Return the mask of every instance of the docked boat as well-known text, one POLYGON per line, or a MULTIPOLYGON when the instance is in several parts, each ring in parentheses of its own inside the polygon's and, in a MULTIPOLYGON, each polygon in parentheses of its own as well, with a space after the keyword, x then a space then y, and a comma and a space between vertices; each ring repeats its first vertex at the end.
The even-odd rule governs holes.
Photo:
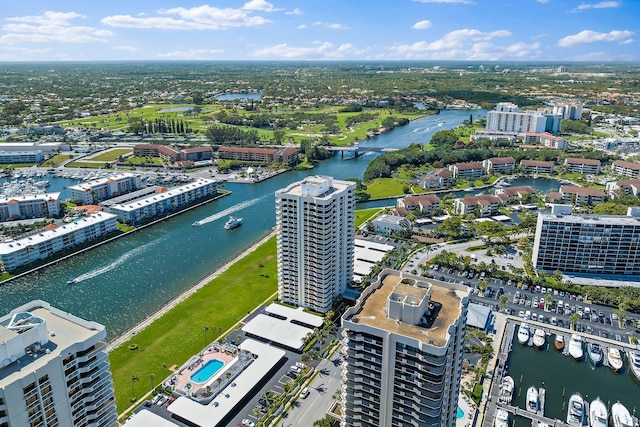
POLYGON ((635 375, 636 379, 640 380, 640 351, 634 350, 629 350, 628 353, 629 360, 631 371, 634 375, 635 375))
POLYGON ((584 423, 585 411, 585 405, 582 396, 578 393, 574 393, 569 400, 566 423, 571 426, 582 427, 584 423))
POLYGON ((609 367, 618 372, 623 368, 623 362, 622 357, 620 352, 618 348, 613 347, 609 347, 607 353, 607 360, 609 367))
POLYGON ((594 343, 592 342, 587 345, 588 356, 592 363, 596 366, 602 363, 604 358, 604 354, 602 349, 598 343, 594 343))
POLYGON ((557 334, 554 341, 555 348, 560 351, 562 351, 563 350, 565 345, 563 336, 559 334, 557 334))
POLYGON ((606 406, 602 400, 599 397, 590 403, 589 408, 589 417, 590 427, 608 427, 608 412, 606 406))
POLYGON ((527 411, 532 412, 537 412, 539 407, 539 393, 536 387, 532 386, 528 388, 526 396, 526 407, 527 411))
POLYGON ((69 285, 72 285, 76 283, 77 281, 77 279, 73 277, 72 277, 68 279, 66 283, 69 285))
POLYGON ((628 410, 624 405, 619 402, 613 404, 611 410, 611 416, 614 427, 633 427, 633 420, 628 410))
POLYGON ((529 325, 525 322, 523 322, 520 326, 517 334, 518 340, 521 344, 526 345, 528 342, 530 338, 530 329, 529 325))
POLYGON ((193 227, 198 227, 202 225, 202 222, 200 221, 196 221, 193 223, 192 224, 193 227))
POLYGON ((494 423, 494 427, 507 427, 509 424, 509 416, 508 412, 504 409, 499 408, 496 412, 496 415, 494 423))
POLYGON ((543 348, 546 342, 546 335, 543 329, 537 328, 534 330, 533 343, 539 349, 543 348))
POLYGON ((224 228, 228 230, 239 226, 242 222, 243 218, 238 218, 231 216, 230 216, 228 220, 225 224, 224 228))
POLYGON ((500 384, 499 393, 499 402, 508 405, 510 405, 512 401, 515 383, 512 377, 506 375, 502 380, 500 384))
POLYGON ((581 360, 584 354, 583 347, 583 341, 581 336, 573 333, 569 342, 568 349, 569 354, 576 360, 581 360))

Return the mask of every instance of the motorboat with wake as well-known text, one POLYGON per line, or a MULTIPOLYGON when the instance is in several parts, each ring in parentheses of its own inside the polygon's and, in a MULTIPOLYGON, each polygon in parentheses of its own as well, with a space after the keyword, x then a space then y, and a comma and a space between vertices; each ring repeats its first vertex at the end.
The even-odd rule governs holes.
POLYGON ((598 343, 592 342, 587 345, 588 356, 592 363, 596 366, 602 363, 604 358, 604 354, 602 349, 598 343))
POLYGON ((620 350, 614 347, 609 347, 607 353, 607 361, 610 368, 618 372, 622 369, 623 365, 622 354, 621 356, 620 350))
POLYGON ((571 338, 569 342, 568 351, 571 356, 576 360, 581 360, 584 354, 583 347, 583 340, 581 336, 577 334, 572 334, 571 338))
POLYGON ((533 341, 534 346, 538 348, 538 349, 542 349, 546 343, 546 335, 543 329, 537 328, 536 328, 534 332, 533 341))
POLYGON ((579 393, 574 393, 569 400, 566 423, 571 426, 582 427, 584 423, 585 411, 585 406, 584 401, 582 397, 579 393))
POLYGON ((524 345, 528 345, 527 344, 530 338, 530 328, 528 324, 529 323, 523 322, 519 327, 517 335, 518 339, 519 342, 524 345))
POLYGON ((526 407, 527 411, 532 412, 537 412, 539 408, 539 393, 536 387, 532 386, 528 388, 526 396, 526 407))
POLYGON ((193 227, 198 227, 202 225, 202 222, 200 221, 196 221, 193 223, 192 224, 193 227))
POLYGON ((228 220, 225 224, 224 228, 228 230, 238 227, 242 222, 243 218, 238 218, 231 216, 230 216, 228 220))
POLYGON ((512 401, 515 383, 511 376, 505 376, 502 380, 500 384, 499 391, 499 402, 505 404, 510 405, 512 401))
POLYGON ((74 277, 69 278, 66 282, 68 285, 72 285, 76 283, 77 283, 77 279, 74 277))
POLYGON ((589 417, 590 427, 608 427, 608 412, 606 406, 602 400, 599 397, 590 403, 589 408, 589 417))
POLYGON ((633 427, 633 420, 628 410, 624 405, 619 402, 613 404, 611 410, 611 415, 614 427, 633 427))

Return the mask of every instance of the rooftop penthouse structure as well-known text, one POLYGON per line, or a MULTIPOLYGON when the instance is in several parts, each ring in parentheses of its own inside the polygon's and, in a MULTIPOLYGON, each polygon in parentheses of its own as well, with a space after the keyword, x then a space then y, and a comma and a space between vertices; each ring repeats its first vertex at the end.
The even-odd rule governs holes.
POLYGON ((380 273, 377 281, 364 290, 356 305, 346 311, 342 318, 343 331, 342 396, 342 427, 357 425, 368 426, 416 425, 423 426, 454 426, 460 385, 463 346, 469 291, 468 287, 404 274, 398 271, 386 269, 380 273))
POLYGON ((104 326, 94 322, 87 321, 55 308, 42 301, 33 301, 13 310, 8 314, 0 318, 0 426, 118 426, 112 380, 105 343, 106 333, 104 326))

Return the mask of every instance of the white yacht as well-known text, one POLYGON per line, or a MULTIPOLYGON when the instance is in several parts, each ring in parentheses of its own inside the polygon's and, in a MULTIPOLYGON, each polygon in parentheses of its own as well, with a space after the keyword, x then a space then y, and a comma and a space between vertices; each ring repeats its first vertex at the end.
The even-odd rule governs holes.
POLYGON ((588 343, 587 348, 589 358, 594 365, 596 366, 602 363, 604 356, 603 351, 599 344, 594 342, 590 342, 592 343, 588 343))
POLYGON ((527 391, 526 400, 526 407, 527 411, 533 412, 537 412, 539 407, 539 393, 536 387, 531 386, 527 391))
POLYGON ((512 401, 515 383, 512 377, 508 376, 505 376, 500 383, 500 387, 499 402, 509 405, 512 401))
POLYGON ((591 427, 608 427, 608 412, 606 406, 602 400, 599 397, 590 403, 589 410, 589 421, 591 427))
POLYGON ((581 336, 576 334, 572 334, 569 342, 568 349, 569 354, 576 360, 581 360, 584 354, 583 347, 583 341, 581 336))
POLYGON ((613 404, 611 410, 611 414, 613 425, 615 427, 633 427, 633 420, 627 408, 619 402, 613 404))
POLYGON ((496 412, 496 415, 494 423, 494 427, 507 427, 508 425, 509 420, 509 416, 508 412, 504 409, 498 408, 496 412))
POLYGON ((614 347, 609 347, 607 353, 607 360, 609 367, 617 372, 621 370, 623 366, 623 362, 620 350, 614 347))
POLYGON ((537 328, 534 330, 533 343, 539 349, 543 348, 546 342, 546 335, 543 329, 537 328))
POLYGON ((241 225, 243 218, 238 218, 231 216, 230 216, 228 220, 225 224, 224 228, 228 230, 232 229, 241 225))
POLYGON ((633 374, 635 375, 636 379, 640 380, 640 351, 634 350, 629 350, 628 352, 628 356, 631 369, 630 369, 633 374))
POLYGON ((518 341, 522 344, 526 346, 530 338, 530 328, 528 324, 529 323, 523 322, 520 326, 517 333, 518 341))
POLYGON ((582 397, 579 393, 574 393, 569 400, 566 423, 571 426, 582 427, 584 423, 585 411, 585 406, 582 397))

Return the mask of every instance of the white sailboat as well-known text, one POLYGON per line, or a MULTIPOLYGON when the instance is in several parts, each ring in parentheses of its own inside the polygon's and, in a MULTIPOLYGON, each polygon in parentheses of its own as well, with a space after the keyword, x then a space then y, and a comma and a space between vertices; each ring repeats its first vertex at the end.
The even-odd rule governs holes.
POLYGON ((581 336, 576 334, 572 334, 569 344, 568 349, 569 353, 574 359, 578 360, 582 359, 584 354, 583 347, 583 341, 581 336))
POLYGON ((518 340, 521 344, 526 345, 528 342, 530 338, 530 328, 528 324, 529 323, 523 322, 520 326, 518 330, 518 335, 517 333, 518 340))
POLYGON ((607 360, 609 367, 618 372, 623 368, 623 362, 622 357, 620 352, 618 348, 613 347, 609 347, 607 353, 607 360))
POLYGON ((602 400, 599 397, 590 403, 589 410, 589 421, 591 427, 608 427, 608 412, 606 406, 602 400))
POLYGON ((612 421, 614 427, 633 427, 633 420, 627 408, 619 402, 613 404, 611 409, 612 421))

